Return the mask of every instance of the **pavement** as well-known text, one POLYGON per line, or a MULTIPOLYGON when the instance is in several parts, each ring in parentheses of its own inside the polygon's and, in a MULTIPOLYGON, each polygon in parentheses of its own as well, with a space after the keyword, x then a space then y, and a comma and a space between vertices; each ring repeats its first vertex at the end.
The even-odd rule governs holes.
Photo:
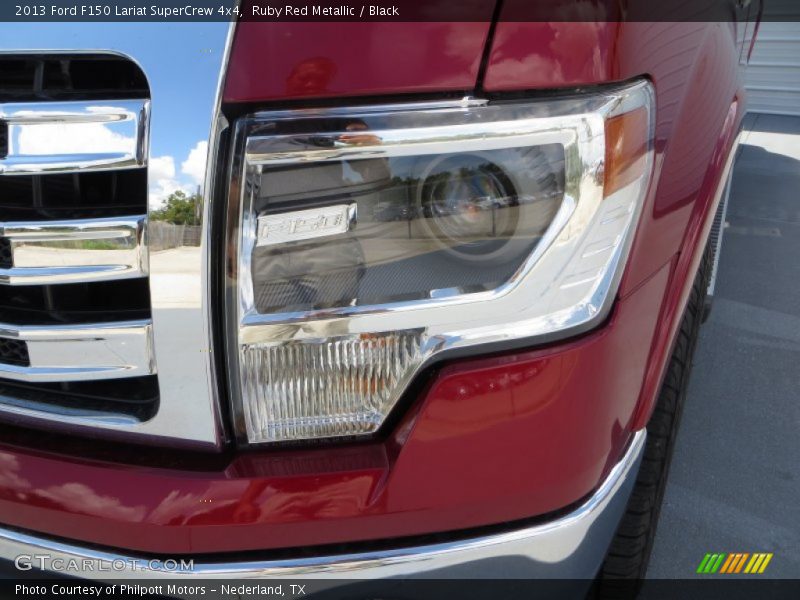
POLYGON ((774 578, 800 578, 800 117, 748 114, 740 153, 735 165, 713 310, 709 320, 702 328, 648 576, 652 578, 691 578, 706 552, 771 552, 775 555, 764 575, 774 578))

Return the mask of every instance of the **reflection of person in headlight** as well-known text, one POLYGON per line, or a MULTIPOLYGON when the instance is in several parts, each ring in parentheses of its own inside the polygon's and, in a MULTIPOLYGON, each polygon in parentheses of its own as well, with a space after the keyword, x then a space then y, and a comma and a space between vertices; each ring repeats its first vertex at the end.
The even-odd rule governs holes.
MULTIPOLYGON (((349 231, 328 237, 322 235, 308 240, 255 249, 253 255, 253 277, 255 297, 259 312, 288 312, 296 310, 321 309, 351 305, 357 300, 360 281, 366 269, 362 243, 349 231)), ((265 174, 261 186, 272 196, 266 206, 280 205, 292 197, 302 194, 306 202, 293 204, 292 211, 309 204, 309 214, 314 214, 313 204, 324 206, 351 204, 368 192, 386 186, 391 178, 391 171, 386 158, 368 159, 314 164, 310 168, 265 174)), ((380 138, 368 132, 366 124, 359 120, 347 123, 336 142, 346 145, 380 145, 380 138)))

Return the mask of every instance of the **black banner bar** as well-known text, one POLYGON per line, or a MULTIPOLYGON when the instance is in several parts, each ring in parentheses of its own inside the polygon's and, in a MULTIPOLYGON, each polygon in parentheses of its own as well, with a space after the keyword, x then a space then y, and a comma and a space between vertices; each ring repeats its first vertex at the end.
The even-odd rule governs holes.
MULTIPOLYGON (((241 0, 97 0, 90 2, 71 0, 4 0, 0 5, 0 22, 202 22, 207 21, 252 22, 412 22, 416 21, 455 22, 477 22, 490 21, 498 0, 241 0)), ((800 2, 794 0, 503 0, 500 15, 500 21, 623 22, 682 21, 715 22, 734 21, 800 21, 800 2)))
MULTIPOLYGON (((593 593, 594 582, 587 580, 543 580, 491 579, 457 580, 395 579, 376 581, 300 579, 280 580, 120 580, 98 583, 63 578, 59 579, 0 580, 0 597, 37 600, 60 600, 84 598, 123 599, 184 598, 188 600, 269 600, 281 598, 287 600, 308 599, 319 600, 438 600, 451 598, 461 600, 489 600, 533 598, 584 598, 593 593)), ((772 600, 795 599, 800 597, 800 580, 775 580, 756 577, 718 576, 714 578, 670 580, 651 580, 623 582, 616 589, 624 598, 636 593, 643 600, 670 600, 677 598, 692 600, 750 600, 754 598, 768 598, 772 600)))

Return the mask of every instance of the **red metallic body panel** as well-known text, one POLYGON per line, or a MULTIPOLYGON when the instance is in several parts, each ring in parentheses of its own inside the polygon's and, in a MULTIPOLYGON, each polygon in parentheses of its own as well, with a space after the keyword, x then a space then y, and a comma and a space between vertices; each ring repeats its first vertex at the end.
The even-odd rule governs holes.
POLYGON ((193 473, 150 468, 122 468, 116 464, 72 460, 22 449, 0 447, 0 514, 5 524, 79 540, 134 550, 177 554, 303 546, 355 540, 382 539, 486 525, 545 513, 570 505, 590 493, 607 472, 627 441, 647 358, 640 348, 649 345, 670 270, 666 267, 620 304, 607 326, 581 339, 551 348, 458 363, 443 370, 416 413, 384 444, 311 451, 266 452, 239 457, 223 472, 193 473))
MULTIPOLYGON (((642 390, 641 405, 635 427, 644 427, 650 415, 705 242, 716 207, 714 195, 719 186, 723 168, 744 114, 743 87, 737 70, 739 51, 736 46, 736 23, 689 22, 553 23, 498 22, 485 79, 485 89, 492 93, 515 90, 586 86, 647 76, 653 81, 656 92, 655 164, 654 177, 619 293, 623 297, 675 255, 681 255, 671 279, 642 390)), ((500 14, 524 14, 526 0, 507 0, 500 14)))
MULTIPOLYGON (((633 425, 634 430, 645 427, 653 410, 678 328, 692 287, 694 276, 702 259, 707 239, 722 191, 721 178, 725 163, 734 158, 731 154, 744 112, 743 102, 737 100, 731 104, 721 130, 721 137, 717 140, 710 159, 708 169, 697 195, 698 200, 692 204, 692 209, 679 255, 676 260, 651 351, 647 372, 643 383, 640 404, 633 425)), ((646 241, 639 235, 638 247, 646 246, 646 241)))
POLYGON ((433 22, 399 23, 387 22, 297 23, 246 22, 239 25, 234 43, 224 96, 225 102, 246 102, 341 96, 467 91, 474 88, 490 22, 433 22))
MULTIPOLYGON (((625 294, 681 250, 694 208, 710 201, 707 182, 715 184, 721 172, 721 165, 713 160, 719 141, 728 137, 722 130, 730 106, 742 92, 737 70, 734 23, 569 23, 501 23, 497 26, 485 80, 485 90, 493 93, 523 89, 548 89, 555 86, 578 87, 647 76, 653 81, 656 91, 656 179, 642 219, 621 292, 625 294)), ((521 0, 509 0, 503 10, 513 11, 521 0)), ((744 111, 740 108, 736 124, 741 120, 744 111)))

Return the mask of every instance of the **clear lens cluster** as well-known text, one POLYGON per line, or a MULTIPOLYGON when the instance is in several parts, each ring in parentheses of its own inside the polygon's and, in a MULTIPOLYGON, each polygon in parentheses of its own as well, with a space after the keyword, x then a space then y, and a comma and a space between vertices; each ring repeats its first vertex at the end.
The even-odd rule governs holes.
POLYGON ((420 364, 422 358, 420 334, 405 332, 362 337, 358 339, 341 338, 318 344, 250 345, 242 351, 242 369, 253 375, 244 380, 244 393, 251 401, 246 404, 245 420, 248 430, 257 435, 257 440, 287 440, 362 434, 371 432, 379 427, 391 406, 394 391, 407 372, 420 364))
POLYGON ((237 351, 233 365, 240 375, 234 391, 243 435, 252 443, 370 434, 378 429, 415 374, 427 362, 452 350, 522 344, 540 337, 586 329, 602 318, 612 302, 649 178, 652 161, 652 89, 645 82, 601 93, 510 104, 464 103, 257 114, 240 122, 241 176, 234 179, 228 235, 231 315, 230 332, 237 351))

